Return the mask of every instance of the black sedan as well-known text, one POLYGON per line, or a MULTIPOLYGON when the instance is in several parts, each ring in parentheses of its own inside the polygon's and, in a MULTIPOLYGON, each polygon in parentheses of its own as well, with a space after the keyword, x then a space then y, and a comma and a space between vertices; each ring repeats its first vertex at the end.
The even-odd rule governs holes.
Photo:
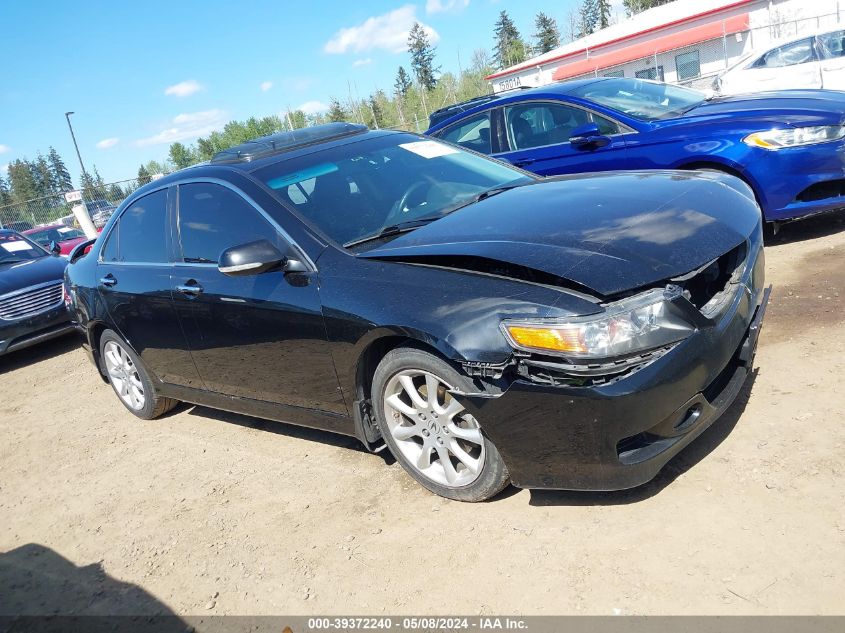
POLYGON ((63 277, 66 260, 51 253, 27 238, 13 231, 0 229, 0 355, 32 345, 74 331, 64 302, 63 277))
POLYGON ((334 123, 256 140, 218 154, 209 164, 180 171, 141 188, 122 203, 89 254, 72 253, 66 275, 71 304, 92 361, 131 413, 148 420, 184 401, 347 434, 376 451, 385 444, 410 475, 437 494, 467 502, 489 498, 507 486, 602 490, 632 487, 649 480, 675 454, 701 433, 735 398, 751 367, 765 305, 761 215, 749 188, 731 175, 689 172, 611 173, 542 179, 449 144, 404 133, 334 123))

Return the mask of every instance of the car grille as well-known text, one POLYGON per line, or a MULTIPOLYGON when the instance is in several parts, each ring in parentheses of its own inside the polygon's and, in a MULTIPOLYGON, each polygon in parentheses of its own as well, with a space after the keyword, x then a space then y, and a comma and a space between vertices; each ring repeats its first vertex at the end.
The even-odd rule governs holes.
POLYGON ((63 298, 62 281, 52 281, 45 284, 30 287, 7 294, 0 297, 0 319, 7 320, 15 320, 35 315, 58 306, 62 303, 63 298))

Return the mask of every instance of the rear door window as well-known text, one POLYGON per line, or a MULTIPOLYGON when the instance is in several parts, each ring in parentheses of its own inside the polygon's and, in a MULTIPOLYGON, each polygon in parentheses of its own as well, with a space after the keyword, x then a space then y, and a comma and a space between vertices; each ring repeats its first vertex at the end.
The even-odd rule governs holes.
POLYGON ((169 261, 167 246, 167 190, 163 189, 142 197, 137 200, 123 212, 113 227, 103 248, 101 259, 105 262, 156 263, 165 263, 169 261))

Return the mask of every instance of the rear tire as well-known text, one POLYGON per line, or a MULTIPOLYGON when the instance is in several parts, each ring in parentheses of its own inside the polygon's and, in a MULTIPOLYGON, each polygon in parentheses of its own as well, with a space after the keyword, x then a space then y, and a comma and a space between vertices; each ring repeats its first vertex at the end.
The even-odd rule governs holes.
POLYGON ((179 401, 160 396, 155 392, 152 381, 141 360, 126 342, 113 330, 105 330, 100 337, 100 358, 108 380, 122 404, 136 417, 146 420, 155 419, 173 408, 179 401))
POLYGON ((438 495, 458 501, 479 502, 495 496, 509 484, 509 473, 495 445, 483 433, 478 421, 450 394, 449 390, 470 391, 474 388, 469 380, 446 362, 431 354, 418 349, 399 348, 387 353, 375 371, 371 392, 374 412, 388 448, 406 472, 424 487, 438 495))

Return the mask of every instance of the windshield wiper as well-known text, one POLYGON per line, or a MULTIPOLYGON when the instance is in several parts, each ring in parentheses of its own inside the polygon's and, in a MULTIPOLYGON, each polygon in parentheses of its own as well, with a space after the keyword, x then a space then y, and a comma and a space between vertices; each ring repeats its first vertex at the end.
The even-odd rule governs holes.
POLYGON ((343 244, 345 248, 351 247, 362 243, 396 235, 413 230, 443 217, 444 213, 436 216, 431 216, 403 222, 385 227, 375 233, 364 236, 343 244))
POLYGON ((12 259, 8 260, 0 260, 0 264, 14 264, 29 261, 28 259, 12 259))
POLYGON ((529 181, 516 184, 504 185, 487 189, 464 201, 458 205, 449 209, 448 214, 466 207, 503 192, 530 184, 535 181, 529 181))

